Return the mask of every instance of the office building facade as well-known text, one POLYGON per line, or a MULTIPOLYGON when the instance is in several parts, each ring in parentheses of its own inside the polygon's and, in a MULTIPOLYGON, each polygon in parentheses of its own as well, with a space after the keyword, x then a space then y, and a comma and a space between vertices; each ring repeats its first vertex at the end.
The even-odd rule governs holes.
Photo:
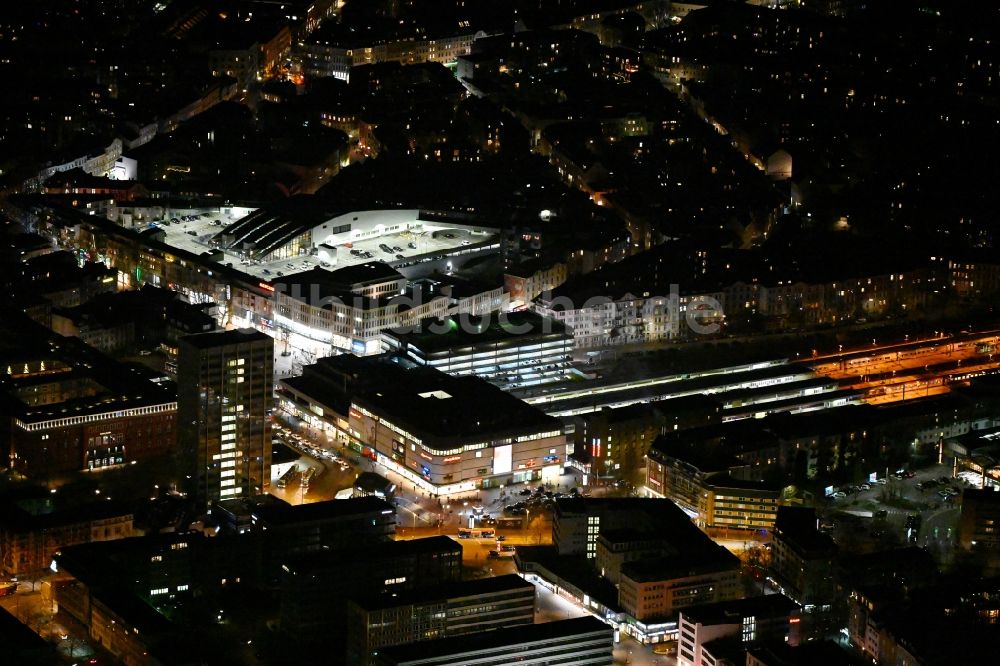
POLYGON ((273 339, 257 331, 235 330, 187 336, 179 340, 178 386, 179 439, 180 448, 191 477, 190 491, 202 507, 212 501, 260 494, 269 486, 271 441, 269 415, 273 400, 273 339))

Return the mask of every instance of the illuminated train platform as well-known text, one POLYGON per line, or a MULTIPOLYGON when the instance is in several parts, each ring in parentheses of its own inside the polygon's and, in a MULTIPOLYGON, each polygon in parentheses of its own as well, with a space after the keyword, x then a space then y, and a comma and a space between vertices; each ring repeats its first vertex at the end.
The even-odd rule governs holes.
POLYGON ((649 402, 666 400, 694 395, 711 395, 739 391, 745 392, 737 400, 750 405, 756 402, 783 399, 837 389, 837 384, 828 380, 817 381, 817 375, 807 368, 778 361, 771 363, 649 378, 618 383, 600 385, 530 397, 524 400, 553 416, 571 416, 600 410, 606 407, 614 408, 649 402))
POLYGON ((845 351, 794 362, 784 359, 683 373, 668 374, 620 382, 595 380, 582 386, 578 381, 539 390, 516 392, 525 402, 535 405, 550 415, 564 417, 643 403, 663 401, 694 395, 707 395, 719 398, 724 421, 764 416, 783 411, 795 413, 863 403, 882 404, 943 394, 950 391, 949 385, 981 376, 1000 373, 1000 354, 996 353, 1000 338, 996 330, 948 335, 941 334, 933 338, 845 351))

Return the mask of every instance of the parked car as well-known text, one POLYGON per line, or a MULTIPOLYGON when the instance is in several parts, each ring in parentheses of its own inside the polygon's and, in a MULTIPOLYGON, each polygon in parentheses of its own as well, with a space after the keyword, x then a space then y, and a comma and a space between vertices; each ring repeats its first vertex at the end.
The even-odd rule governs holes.
POLYGON ((843 499, 847 497, 846 493, 842 491, 838 491, 833 493, 832 497, 836 499, 843 499))

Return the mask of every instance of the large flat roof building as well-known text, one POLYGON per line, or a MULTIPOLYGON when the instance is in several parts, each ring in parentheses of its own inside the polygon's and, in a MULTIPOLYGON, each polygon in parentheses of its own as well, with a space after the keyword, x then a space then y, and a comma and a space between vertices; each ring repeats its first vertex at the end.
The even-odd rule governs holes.
POLYGON ((282 380, 282 408, 310 419, 313 424, 344 436, 360 453, 437 495, 552 478, 561 473, 567 453, 562 423, 477 377, 453 377, 440 371, 391 358, 362 359, 346 356, 325 358, 305 369, 302 377, 282 380))

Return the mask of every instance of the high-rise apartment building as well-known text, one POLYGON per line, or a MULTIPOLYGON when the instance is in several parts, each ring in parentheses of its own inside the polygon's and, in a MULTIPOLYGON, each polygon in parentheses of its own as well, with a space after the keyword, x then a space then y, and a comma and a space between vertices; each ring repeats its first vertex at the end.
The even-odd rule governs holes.
POLYGON ((256 495, 264 491, 270 479, 270 426, 268 413, 272 406, 273 385, 273 340, 265 334, 250 330, 234 330, 185 336, 179 340, 178 376, 178 412, 180 449, 189 470, 189 491, 202 507, 215 500, 256 495))

